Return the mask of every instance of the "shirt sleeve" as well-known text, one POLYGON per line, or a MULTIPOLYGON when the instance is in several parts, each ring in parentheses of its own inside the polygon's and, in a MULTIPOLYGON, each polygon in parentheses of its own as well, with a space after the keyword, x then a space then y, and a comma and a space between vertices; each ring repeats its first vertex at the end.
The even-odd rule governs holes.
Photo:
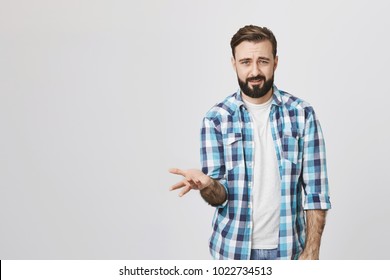
MULTIPOLYGON (((220 129, 220 125, 219 121, 214 119, 204 118, 203 121, 201 131, 201 144, 200 153, 202 169, 203 173, 209 176, 213 179, 218 181, 225 189, 227 195, 228 193, 226 177, 225 173, 226 169, 224 161, 224 151, 223 146, 222 135, 220 129)), ((222 208, 226 206, 227 200, 220 205, 216 206, 218 208, 222 208)))
POLYGON ((320 124, 312 108, 308 113, 306 121, 304 136, 303 171, 302 169, 303 186, 305 195, 304 210, 315 209, 321 209, 325 210, 331 208, 329 193, 327 169, 326 165, 325 144, 320 124))

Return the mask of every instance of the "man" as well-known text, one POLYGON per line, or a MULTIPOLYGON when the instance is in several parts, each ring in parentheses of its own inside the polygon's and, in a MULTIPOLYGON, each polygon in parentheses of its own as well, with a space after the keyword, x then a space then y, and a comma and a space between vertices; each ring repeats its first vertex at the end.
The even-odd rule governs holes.
POLYGON ((232 65, 237 74, 240 90, 212 108, 204 118, 201 133, 201 153, 202 171, 194 169, 189 170, 171 169, 171 173, 184 176, 183 180, 171 187, 171 190, 182 188, 181 197, 193 189, 200 190, 200 194, 208 203, 217 208, 213 221, 213 231, 210 241, 210 252, 215 259, 318 259, 322 233, 325 225, 326 210, 331 208, 329 196, 324 141, 319 122, 312 107, 304 101, 278 89, 274 84, 274 73, 278 65, 277 42, 272 32, 268 28, 249 25, 240 29, 231 39, 232 57, 232 65))

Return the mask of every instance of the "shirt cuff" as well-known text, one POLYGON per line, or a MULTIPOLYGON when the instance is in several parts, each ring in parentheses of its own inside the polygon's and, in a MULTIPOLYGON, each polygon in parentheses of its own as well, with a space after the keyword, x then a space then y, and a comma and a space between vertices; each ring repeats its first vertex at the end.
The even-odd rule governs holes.
POLYGON ((304 205, 304 209, 307 210, 320 209, 324 210, 331 209, 331 205, 330 198, 328 195, 319 193, 321 194, 310 194, 306 195, 304 205))

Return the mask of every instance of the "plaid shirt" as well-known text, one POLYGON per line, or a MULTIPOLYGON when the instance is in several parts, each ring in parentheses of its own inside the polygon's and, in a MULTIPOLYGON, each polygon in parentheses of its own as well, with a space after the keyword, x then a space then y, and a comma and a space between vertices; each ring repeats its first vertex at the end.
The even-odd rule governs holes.
MULTIPOLYGON (((213 179, 217 180, 225 187, 228 199, 221 205, 217 206, 213 221, 213 231, 210 241, 210 251, 214 259, 250 259, 252 231, 253 227, 251 206, 254 156, 253 123, 242 99, 240 90, 213 107, 207 114, 203 121, 201 132, 201 155, 202 171, 213 179)), ((304 248, 305 240, 305 223, 304 210, 311 209, 330 209, 324 140, 320 126, 313 109, 309 104, 285 92, 278 90, 274 85, 273 100, 271 105, 270 118, 271 127, 281 180, 280 217, 278 255, 278 259, 297 259, 304 248)))

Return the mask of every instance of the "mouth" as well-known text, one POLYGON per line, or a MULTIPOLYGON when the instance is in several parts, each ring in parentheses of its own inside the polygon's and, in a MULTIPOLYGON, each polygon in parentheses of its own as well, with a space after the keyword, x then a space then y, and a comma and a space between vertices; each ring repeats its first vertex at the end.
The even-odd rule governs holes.
POLYGON ((256 85, 254 86, 259 85, 263 82, 263 79, 259 79, 255 80, 252 80, 248 82, 253 86, 256 85))

